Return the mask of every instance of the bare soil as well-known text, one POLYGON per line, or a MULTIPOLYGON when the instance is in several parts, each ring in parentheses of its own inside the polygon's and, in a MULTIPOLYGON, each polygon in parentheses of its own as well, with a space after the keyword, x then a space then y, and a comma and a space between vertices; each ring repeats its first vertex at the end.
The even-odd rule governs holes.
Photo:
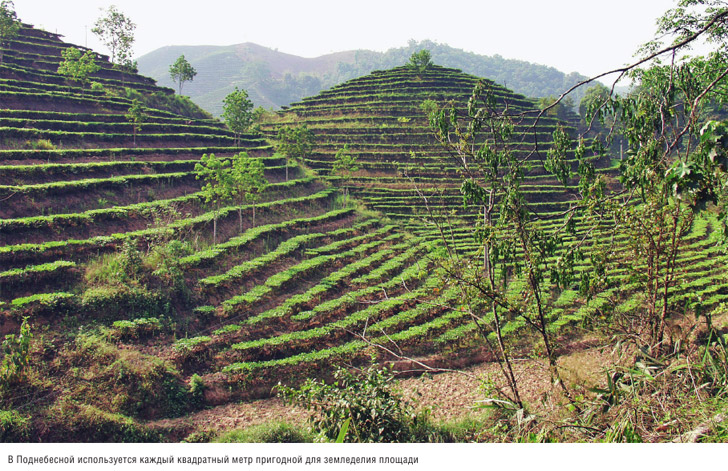
MULTIPOLYGON (((482 388, 483 380, 491 379, 497 383, 501 377, 497 363, 485 362, 455 371, 444 372, 432 375, 418 376, 401 379, 399 385, 401 392, 420 409, 429 408, 435 422, 448 422, 460 420, 478 413, 478 408, 489 395, 482 388)), ((197 432, 223 433, 231 430, 240 429, 273 421, 284 421, 297 424, 304 424, 310 413, 300 408, 286 405, 277 397, 221 405, 180 418, 159 420, 147 423, 152 427, 182 431, 186 433, 197 432)), ((513 364, 524 401, 541 410, 551 410, 561 398, 560 394, 553 388, 546 363, 531 359, 522 359, 513 364)), ((566 370, 565 381, 577 383, 586 382, 592 384, 601 376, 601 370, 611 363, 611 355, 594 346, 562 356, 560 360, 566 370)))

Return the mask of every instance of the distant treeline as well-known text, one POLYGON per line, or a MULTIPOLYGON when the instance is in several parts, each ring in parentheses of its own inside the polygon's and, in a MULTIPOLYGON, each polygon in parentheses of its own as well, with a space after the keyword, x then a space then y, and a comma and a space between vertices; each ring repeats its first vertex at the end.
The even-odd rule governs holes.
MULTIPOLYGON (((491 79, 519 93, 534 98, 560 95, 566 89, 585 77, 575 72, 566 74, 552 67, 496 56, 484 56, 427 40, 417 42, 412 39, 406 47, 393 48, 383 53, 360 49, 352 53, 340 53, 340 60, 323 66, 317 59, 305 59, 257 46, 255 60, 243 60, 234 51, 234 46, 175 46, 163 48, 139 58, 139 71, 156 79, 160 85, 173 86, 168 73, 169 66, 180 54, 184 54, 198 71, 197 78, 184 89, 191 99, 207 111, 219 116, 222 108, 222 98, 236 86, 247 90, 254 105, 276 109, 348 80, 365 75, 374 70, 382 70, 405 64, 413 53, 423 49, 430 50, 434 64, 461 69, 470 74, 491 79), (280 73, 282 61, 292 61, 291 70, 298 70, 294 73, 280 73)), ((577 105, 581 94, 577 93, 573 98, 577 105)))

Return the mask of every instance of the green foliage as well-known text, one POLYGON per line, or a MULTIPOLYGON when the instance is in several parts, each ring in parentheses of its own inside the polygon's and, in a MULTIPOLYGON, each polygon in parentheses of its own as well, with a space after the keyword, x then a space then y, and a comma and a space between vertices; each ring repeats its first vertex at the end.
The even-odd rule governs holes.
POLYGON ((163 415, 177 415, 187 410, 188 395, 175 368, 166 360, 131 349, 119 348, 115 342, 111 344, 108 333, 102 332, 82 332, 76 335, 75 341, 61 354, 65 367, 80 370, 87 381, 76 384, 71 396, 84 403, 112 412, 137 417, 153 417, 163 415))
POLYGON ((15 10, 13 0, 2 0, 0 3, 0 63, 2 63, 3 55, 3 50, 7 45, 8 41, 12 40, 18 34, 21 25, 18 19, 15 10))
POLYGON ((207 387, 202 377, 195 373, 190 379, 190 385, 189 392, 192 400, 198 404, 202 403, 204 399, 204 392, 207 387))
POLYGON ((278 152, 285 154, 289 158, 296 160, 300 159, 304 159, 312 152, 314 141, 314 136, 311 130, 305 124, 297 127, 285 126, 279 129, 277 137, 278 142, 276 147, 278 152))
POLYGON ((345 146, 336 152, 331 172, 334 174, 338 174, 350 177, 354 172, 358 171, 357 161, 356 157, 352 156, 349 151, 348 145, 343 145, 345 146))
POLYGON ((417 52, 413 53, 408 62, 407 66, 414 69, 418 72, 422 73, 432 66, 431 54, 429 50, 424 49, 417 52))
POLYGON ((50 140, 46 139, 39 139, 34 141, 25 141, 24 146, 26 148, 36 150, 56 150, 57 148, 50 140))
POLYGON ((223 101, 223 109, 222 118, 230 129, 235 133, 238 139, 240 135, 248 130, 253 123, 254 116, 253 111, 254 106, 245 90, 239 90, 236 86, 235 90, 226 96, 223 101))
MULTIPOLYGON (((255 226, 255 205, 259 201, 261 192, 263 192, 268 185, 268 181, 264 175, 265 166, 263 162, 260 158, 251 158, 244 151, 232 157, 232 165, 231 167, 233 191, 237 197, 239 204, 246 202, 253 205, 253 214, 252 225, 255 226)), ((239 209, 240 229, 241 233, 243 229, 242 224, 242 209, 239 209)))
MULTIPOLYGON (((343 145, 345 146, 336 152, 334 162, 330 172, 333 174, 338 174, 343 175, 346 179, 347 183, 349 182, 354 172, 358 171, 357 160, 354 156, 349 153, 348 145, 343 145)), ((348 204, 349 188, 345 186, 344 205, 348 204)))
POLYGON ((28 417, 22 416, 18 411, 10 409, 12 410, 0 410, 0 442, 4 443, 21 442, 27 441, 30 437, 30 420, 28 417))
POLYGON ((136 148, 136 136, 141 127, 141 124, 148 118, 138 100, 134 99, 126 114, 124 115, 127 120, 132 125, 133 137, 133 144, 136 148))
POLYGON ((598 82, 596 84, 586 90, 584 96, 579 103, 579 107, 578 108, 580 117, 585 124, 589 124, 589 116, 595 116, 596 107, 601 105, 605 101, 609 95, 610 91, 606 86, 598 82))
POLYGON ((206 182, 202 189, 202 193, 207 203, 213 203, 215 210, 213 224, 213 244, 216 244, 217 224, 217 219, 221 205, 232 200, 235 195, 235 183, 233 179, 233 175, 230 170, 231 164, 230 160, 217 158, 214 154, 203 154, 200 162, 195 165, 196 178, 204 180, 206 182))
POLYGON ((549 96, 545 97, 542 97, 537 100, 537 106, 543 110, 546 110, 544 115, 557 118, 566 122, 571 117, 571 113, 574 107, 574 103, 572 97, 568 96, 564 97, 562 100, 557 102, 557 98, 553 96, 549 96))
POLYGON ((151 317, 149 318, 140 318, 132 320, 123 320, 115 321, 112 326, 114 331, 113 336, 118 338, 121 340, 137 340, 150 337, 159 333, 162 328, 162 324, 158 318, 151 317))
POLYGON ((203 344, 212 340, 210 336, 199 336, 197 337, 180 339, 175 343, 174 348, 179 352, 185 353, 190 351, 199 345, 203 344))
POLYGON ((192 81, 197 74, 196 70, 192 66, 185 58, 182 54, 169 69, 170 76, 174 82, 178 83, 178 93, 181 95, 184 82, 192 81))
POLYGON ((128 17, 121 12, 113 4, 107 8, 104 15, 96 20, 92 31, 109 49, 111 53, 110 59, 112 63, 126 68, 132 66, 132 47, 134 40, 134 33, 136 26, 128 17))
POLYGON ((19 333, 6 335, 0 347, 3 354, 2 362, 0 365, 0 391, 22 381, 25 376, 30 364, 30 347, 33 336, 30 325, 26 316, 21 324, 19 333))
POLYGON ((298 425, 291 424, 284 422, 271 422, 259 425, 240 430, 235 430, 227 432, 212 440, 217 443, 313 443, 316 437, 306 429, 298 425))
POLYGON ((70 47, 62 51, 63 60, 59 65, 57 72, 62 75, 66 76, 80 83, 83 89, 88 82, 90 75, 100 70, 100 66, 95 62, 95 54, 89 50, 82 55, 80 50, 74 47, 70 47))
POLYGON ((363 443, 382 442, 407 442, 420 441, 423 437, 422 433, 427 427, 427 416, 415 412, 413 405, 404 399, 400 393, 392 387, 395 383, 393 375, 389 369, 372 366, 356 374, 340 368, 334 372, 335 382, 331 384, 309 379, 298 390, 278 385, 279 393, 287 402, 305 407, 315 413, 309 419, 314 430, 330 441, 336 440, 344 424, 348 422, 349 430, 346 436, 346 441, 363 443))

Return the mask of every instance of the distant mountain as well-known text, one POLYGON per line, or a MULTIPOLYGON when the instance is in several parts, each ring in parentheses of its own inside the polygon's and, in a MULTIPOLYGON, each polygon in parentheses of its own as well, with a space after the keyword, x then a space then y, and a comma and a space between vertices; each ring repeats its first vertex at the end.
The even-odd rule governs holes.
MULTIPOLYGON (((411 41, 406 47, 394 48, 383 53, 366 50, 345 51, 312 58, 305 58, 280 52, 252 43, 224 46, 167 46, 140 57, 138 63, 140 73, 155 78, 161 86, 175 87, 169 75, 169 67, 182 53, 197 71, 197 75, 193 81, 184 84, 183 93, 203 108, 217 116, 222 112, 222 99, 237 86, 248 91, 252 101, 258 106, 276 109, 348 80, 365 75, 376 69, 387 69, 405 64, 413 53, 428 48, 435 64, 460 69, 467 73, 491 79, 519 93, 533 97, 556 96, 585 77, 575 72, 566 74, 552 67, 496 56, 484 56, 430 41, 411 41)), ((575 97, 576 104, 581 97, 575 97)))

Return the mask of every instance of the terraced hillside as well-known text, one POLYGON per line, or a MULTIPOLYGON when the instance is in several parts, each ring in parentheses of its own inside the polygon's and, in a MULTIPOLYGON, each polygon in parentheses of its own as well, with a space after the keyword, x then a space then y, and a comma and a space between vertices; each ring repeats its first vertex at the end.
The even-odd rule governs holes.
MULTIPOLYGON (((234 147, 234 135, 220 123, 144 77, 114 69, 102 55, 91 87, 84 89, 56 73, 65 43, 56 35, 25 26, 0 63, 0 334, 33 366, 0 383, 2 406, 19 424, 10 440, 82 440, 103 441, 181 439, 191 429, 161 430, 145 426, 152 419, 184 416, 201 408, 271 395, 271 386, 329 374, 332 364, 364 362, 374 354, 384 361, 392 359, 370 343, 396 344, 403 354, 447 360, 473 352, 473 324, 454 286, 443 286, 434 258, 438 243, 432 216, 457 220, 452 239, 463 253, 476 249, 471 227, 479 214, 463 209, 459 174, 432 135, 420 106, 424 100, 466 102, 477 78, 437 66, 420 73, 401 67, 351 81, 290 107, 271 123, 261 125, 264 134, 274 138, 281 126, 306 124, 315 134, 315 149, 300 166, 289 168, 265 138, 250 134, 234 147), (207 201, 195 168, 205 153, 229 159, 241 152, 263 161, 268 184, 255 207, 227 202, 218 209, 207 201), (332 175, 334 156, 346 144, 361 168, 350 179, 332 175), (17 334, 29 323, 33 338, 30 350, 23 353, 17 334), (142 104, 145 120, 137 127, 126 117, 136 102, 142 104), (343 188, 364 204, 345 204, 343 188)), ((720 269, 726 257, 714 247, 713 220, 695 223, 681 263, 688 268, 678 289, 687 297, 699 291, 711 307, 728 297, 728 286, 720 269)), ((554 296, 552 314, 555 327, 581 324, 601 309, 629 309, 641 296, 625 277, 623 285, 600 294, 588 304, 569 288, 554 296)), ((554 179, 536 170, 528 175, 528 200, 544 214, 562 211, 572 198, 570 191, 557 190, 554 179)), ((543 117, 535 127, 524 121, 517 130, 519 151, 526 153, 534 141, 549 143, 557 121, 543 117)), ((532 101, 491 83, 501 102, 533 119, 536 113, 532 101)), ((513 297, 521 295, 517 278, 508 289, 513 297)), ((513 320, 506 329, 518 333, 523 321, 513 320)), ((610 162, 597 160, 595 164, 607 173, 610 162)))
MULTIPOLYGON (((479 248, 473 237, 473 228, 480 215, 472 205, 464 208, 460 187, 464 178, 457 161, 434 137, 423 102, 432 101, 441 106, 453 100, 464 114, 474 87, 479 81, 491 89, 501 107, 520 117, 514 129, 513 149, 536 162, 545 160, 555 127, 560 126, 576 138, 577 132, 572 121, 566 122, 539 113, 533 101, 491 81, 464 74, 458 70, 432 66, 423 72, 404 66, 352 80, 294 104, 281 112, 275 121, 263 126, 263 131, 273 139, 282 127, 307 126, 315 136, 315 148, 303 161, 339 187, 343 187, 369 206, 419 237, 433 242, 443 239, 436 223, 444 224, 451 247, 467 254, 479 248), (344 177, 332 174, 336 153, 346 146, 360 168, 352 176, 344 177)), ((709 218, 697 221, 684 241, 684 255, 677 261, 684 275, 670 290, 680 306, 698 299, 703 309, 710 310, 728 300, 728 279, 720 268, 727 260, 719 247, 718 221, 709 218)), ((629 273, 640 266, 627 267, 615 267, 610 286, 588 302, 578 294, 578 288, 557 291, 551 303, 551 322, 554 329, 588 323, 595 317, 614 312, 634 312, 644 300, 644 294, 629 273)), ((533 165, 525 176, 523 187, 531 211, 544 221, 567 210, 578 192, 575 180, 568 182, 566 192, 554 176, 545 172, 543 165, 533 165)), ((470 321, 440 335, 437 340, 452 345, 466 345, 476 326, 470 321)), ((614 163, 610 158, 594 156, 592 162, 599 173, 606 175, 612 189, 618 188, 614 163)), ((515 279, 508 290, 511 296, 519 297, 525 280, 515 279)), ((624 238, 615 239, 617 254, 628 251, 628 241, 624 238)), ((562 225, 560 216, 539 226, 546 231, 562 225)), ((508 324, 507 333, 519 332, 525 323, 517 320, 508 324)), ((576 272, 591 270, 588 260, 577 263, 576 272)), ((605 240, 610 236, 606 226, 600 236, 597 231, 593 238, 605 240)), ((574 174, 577 166, 572 152, 568 157, 574 174)), ((576 234, 584 234, 583 227, 576 234)))
MULTIPOLYGON (((435 139, 421 104, 429 100, 439 105, 452 100, 464 109, 475 85, 480 81, 487 83, 503 106, 507 106, 515 113, 522 112, 526 117, 514 130, 521 154, 531 153, 534 142, 539 142, 543 149, 547 149, 559 120, 543 116, 534 127, 534 119, 538 112, 534 102, 495 83, 462 73, 458 70, 434 66, 422 72, 406 67, 376 72, 364 77, 352 80, 290 106, 275 123, 262 127, 272 139, 280 127, 306 124, 316 137, 316 145, 311 155, 304 159, 305 163, 340 186, 344 186, 372 207, 416 232, 423 230, 423 216, 430 216, 422 196, 417 194, 415 187, 429 197, 429 210, 439 214, 455 210, 459 218, 472 224, 476 215, 463 212, 459 190, 462 180, 455 163, 435 139), (348 180, 331 173, 336 152, 346 146, 357 161, 359 170, 348 180)), ((570 198, 563 190, 553 188, 554 180, 535 170, 527 177, 532 202, 541 202, 540 211, 557 211, 570 198)), ((566 123, 560 123, 574 134, 576 130, 566 123)), ((609 165, 609 161, 596 163, 603 167, 609 165)))
POLYGON ((102 55, 96 58, 101 67, 87 90, 55 73, 66 44, 58 36, 25 25, 0 64, 2 137, 0 153, 0 333, 15 335, 26 318, 34 336, 30 358, 34 366, 27 375, 3 385, 3 404, 27 424, 14 439, 61 440, 147 440, 161 437, 141 424, 148 419, 182 415, 207 405, 271 394, 271 385, 310 375, 325 365, 369 356, 371 348, 357 335, 364 330, 392 338, 415 352, 433 350, 439 336, 463 322, 464 314, 427 301, 453 299, 454 292, 441 292, 429 258, 432 244, 371 213, 343 205, 341 192, 296 166, 288 171, 263 138, 248 134, 236 148, 232 132, 145 78, 113 68, 102 55), (269 183, 256 207, 255 227, 250 205, 221 207, 217 222, 217 244, 213 244, 211 231, 216 210, 206 202, 194 168, 204 153, 228 158, 241 151, 263 160, 269 183), (136 100, 143 104, 144 122, 135 130, 126 115, 136 100))

